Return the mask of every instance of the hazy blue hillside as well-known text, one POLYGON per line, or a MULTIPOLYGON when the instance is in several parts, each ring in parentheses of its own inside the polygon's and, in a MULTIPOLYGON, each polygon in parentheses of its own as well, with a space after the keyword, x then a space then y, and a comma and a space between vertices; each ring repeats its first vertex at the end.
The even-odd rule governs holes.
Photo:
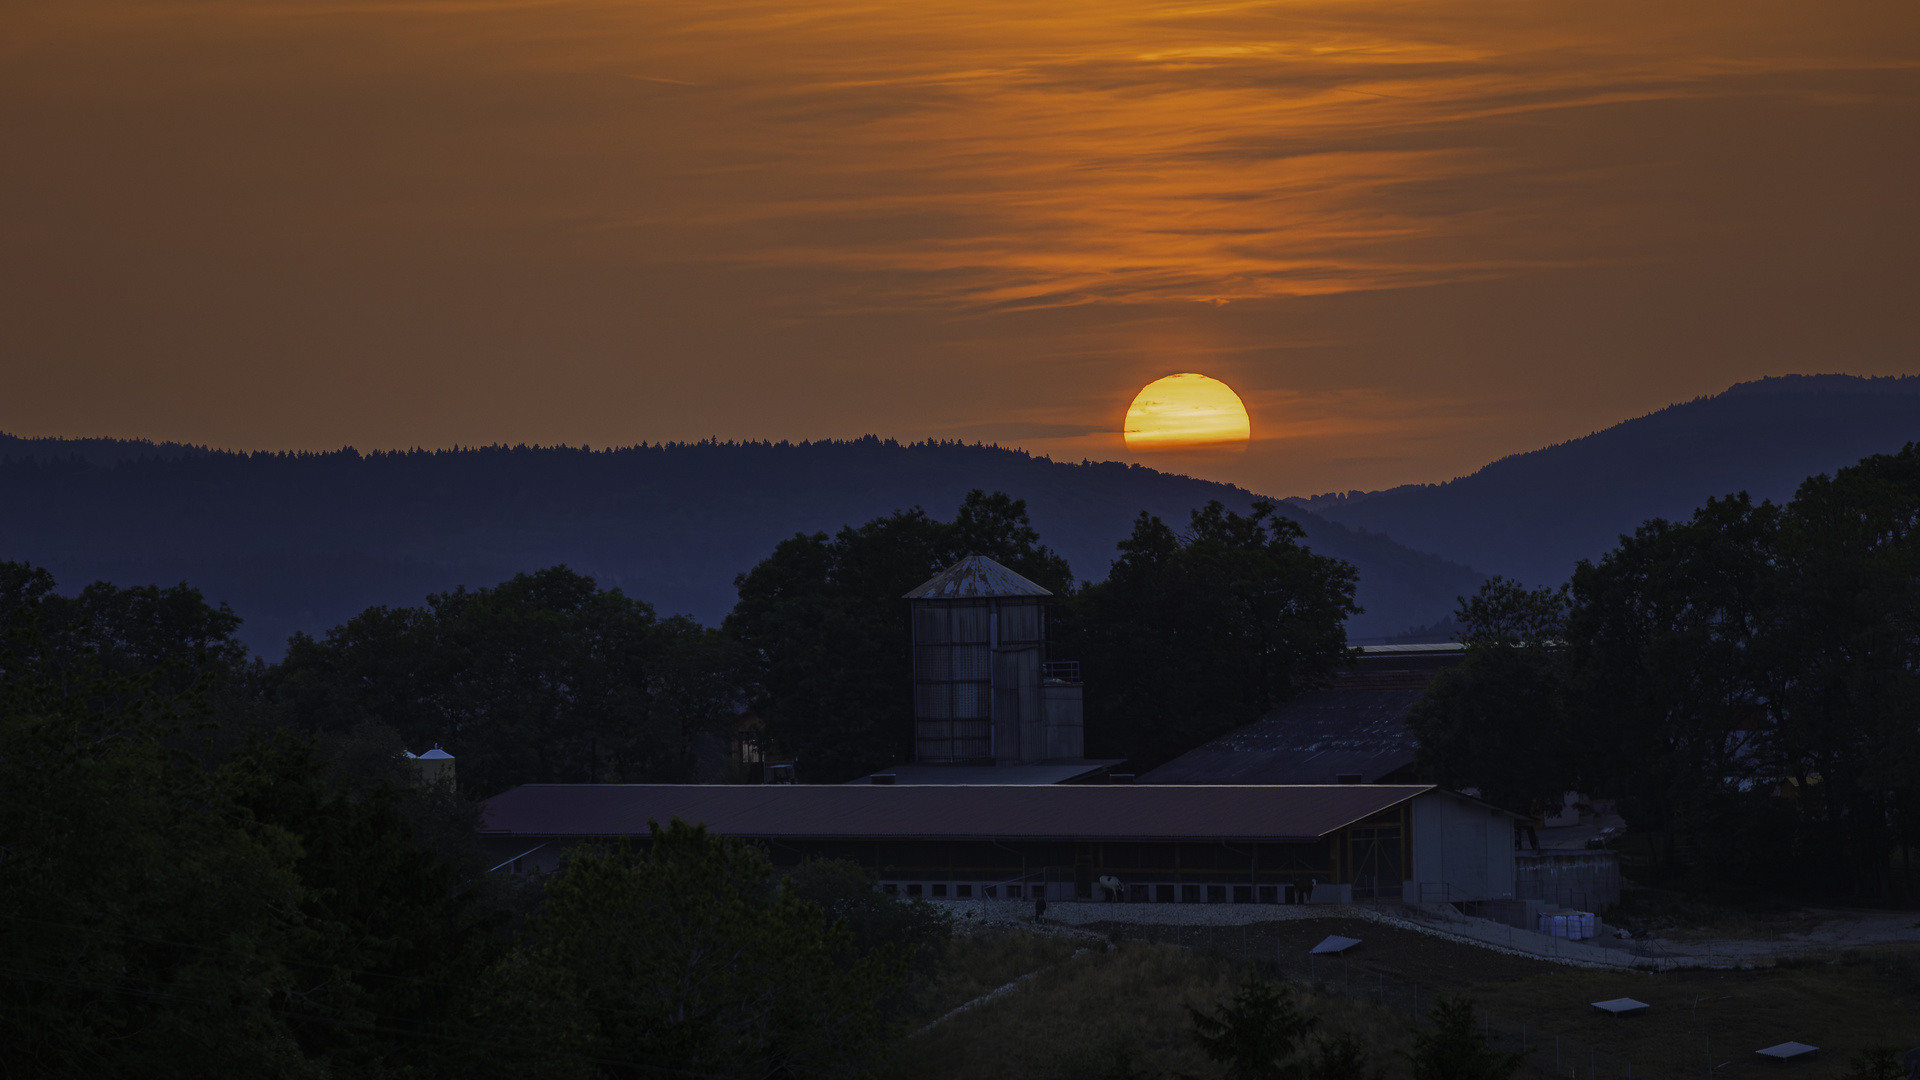
MULTIPOLYGON (((497 582, 521 570, 564 562, 669 611, 716 623, 733 604, 732 580, 795 531, 831 530, 916 504, 947 518, 970 488, 998 489, 1027 500, 1036 527, 1084 579, 1105 577, 1115 546, 1143 508, 1183 526, 1191 509, 1214 497, 1242 509, 1254 496, 1241 489, 1115 463, 1068 465, 992 447, 892 443, 876 439, 826 443, 668 445, 604 451, 525 447, 383 454, 239 454, 111 440, 23 440, 0 437, 0 557, 46 564, 68 590, 97 578, 123 584, 190 581, 246 618, 245 640, 255 650, 276 658, 292 630, 322 631, 372 604, 416 604, 428 591, 497 582)), ((1369 611, 1350 628, 1355 637, 1379 636, 1438 619, 1480 580, 1472 570, 1297 512, 1314 549, 1350 560, 1361 569, 1360 599, 1369 611)))
POLYGON ((1826 375, 1767 378, 1633 419, 1581 439, 1502 459, 1472 474, 1443 484, 1411 486, 1352 497, 1325 497, 1311 501, 1312 509, 1333 521, 1390 536, 1401 543, 1494 573, 1545 585, 1566 580, 1578 558, 1596 558, 1648 517, 1686 517, 1707 498, 1739 491, 1778 501, 1790 496, 1806 477, 1835 470, 1871 454, 1895 451, 1920 437, 1920 377, 1876 378, 1826 375))

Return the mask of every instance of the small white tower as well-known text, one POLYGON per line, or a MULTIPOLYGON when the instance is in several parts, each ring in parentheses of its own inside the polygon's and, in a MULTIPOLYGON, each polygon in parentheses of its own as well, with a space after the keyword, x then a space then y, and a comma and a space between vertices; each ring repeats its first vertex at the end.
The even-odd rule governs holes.
POLYGON ((419 784, 423 786, 433 786, 443 781, 451 790, 455 785, 455 758, 445 751, 436 743, 432 749, 417 756, 409 753, 408 757, 414 762, 419 784))

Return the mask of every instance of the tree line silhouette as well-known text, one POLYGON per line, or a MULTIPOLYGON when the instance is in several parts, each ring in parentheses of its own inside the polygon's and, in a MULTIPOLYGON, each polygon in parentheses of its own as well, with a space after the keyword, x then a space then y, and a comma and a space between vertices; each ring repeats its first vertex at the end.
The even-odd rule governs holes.
MULTIPOLYGON (((1178 526, 1210 499, 1247 514, 1256 495, 1243 489, 1113 462, 1058 462, 999 447, 932 442, 906 444, 871 437, 840 442, 659 444, 617 448, 499 446, 430 451, 251 454, 108 440, 28 440, 0 437, 0 557, 43 565, 69 585, 100 579, 123 585, 187 580, 247 616, 237 635, 256 654, 276 660, 295 630, 317 637, 372 606, 417 606, 427 594, 503 582, 515 574, 563 565, 671 613, 716 626, 737 602, 731 582, 794 533, 828 532, 916 506, 946 512, 977 487, 1022 499, 1051 548, 1069 559, 1079 579, 1100 580, 1141 509, 1178 526)), ((1379 636, 1435 620, 1481 579, 1472 570, 1294 511, 1315 551, 1344 559, 1364 571, 1355 634, 1379 636)))
MULTIPOLYGON (((702 627, 562 566, 518 575, 495 587, 434 592, 419 607, 371 607, 319 637, 298 635, 277 663, 250 656, 237 638, 240 616, 189 587, 91 585, 67 597, 43 567, 0 562, 0 1027, 10 1059, 39 1075, 859 1076, 898 1032, 900 989, 947 932, 938 911, 875 895, 855 867, 815 863, 782 880, 753 847, 670 822, 635 847, 586 851, 547 881, 494 876, 477 846, 477 798, 521 782, 695 780, 749 712, 822 783, 899 759, 910 737, 904 592, 961 553, 986 553, 1059 594, 1057 641, 1086 665, 1090 751, 1148 761, 1200 743, 1325 678, 1343 662, 1357 571, 1303 543, 1300 529, 1269 505, 1203 507, 1179 525, 1140 515, 1105 581, 1079 584, 1012 497, 974 490, 947 521, 913 509, 783 541, 737 581, 738 605, 721 627, 702 627), (461 788, 421 784, 400 751, 437 742, 457 753, 461 788)), ((1413 720, 1427 774, 1524 810, 1569 788, 1614 798, 1679 879, 1698 885, 1911 896, 1920 675, 1920 448, 1808 480, 1788 504, 1716 498, 1685 522, 1650 521, 1558 591, 1491 582, 1456 612, 1469 657, 1437 682, 1413 720)), ((1222 1013, 1197 1028, 1237 1068, 1284 1068, 1297 1043, 1222 1013)), ((1325 1046, 1309 1067, 1345 1077, 1364 1065, 1325 1046)), ((1255 1019, 1275 1011, 1249 998, 1234 1005, 1255 1019)))
POLYGON ((1466 663, 1440 676, 1409 722, 1420 741, 1420 765, 1443 783, 1475 787, 1514 809, 1556 804, 1569 789, 1614 799, 1636 831, 1645 874, 1693 886, 1773 893, 1793 889, 1903 899, 1914 897, 1913 850, 1920 837, 1920 590, 1920 447, 1907 447, 1807 481, 1782 505, 1738 494, 1709 500, 1686 521, 1650 520, 1596 562, 1581 561, 1566 588, 1532 590, 1496 578, 1455 614, 1470 645, 1466 663))

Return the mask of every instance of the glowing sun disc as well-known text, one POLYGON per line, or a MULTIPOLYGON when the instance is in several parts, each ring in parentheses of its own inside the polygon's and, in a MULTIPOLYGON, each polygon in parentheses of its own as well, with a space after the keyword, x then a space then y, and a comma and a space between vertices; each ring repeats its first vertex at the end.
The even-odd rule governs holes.
POLYGON ((1250 438, 1250 418, 1239 396, 1224 382, 1196 373, 1181 373, 1158 379, 1141 390, 1129 408, 1122 433, 1129 450, 1143 451, 1197 448, 1223 448, 1245 444, 1250 438))

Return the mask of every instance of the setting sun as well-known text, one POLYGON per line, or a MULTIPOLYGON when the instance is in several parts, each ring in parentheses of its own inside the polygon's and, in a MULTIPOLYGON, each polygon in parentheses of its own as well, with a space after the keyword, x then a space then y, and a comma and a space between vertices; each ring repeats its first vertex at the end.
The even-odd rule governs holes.
POLYGON ((1197 373, 1181 373, 1158 379, 1141 390, 1128 409, 1123 431, 1127 448, 1137 451, 1244 447, 1250 437, 1249 416, 1239 396, 1225 383, 1197 373))

